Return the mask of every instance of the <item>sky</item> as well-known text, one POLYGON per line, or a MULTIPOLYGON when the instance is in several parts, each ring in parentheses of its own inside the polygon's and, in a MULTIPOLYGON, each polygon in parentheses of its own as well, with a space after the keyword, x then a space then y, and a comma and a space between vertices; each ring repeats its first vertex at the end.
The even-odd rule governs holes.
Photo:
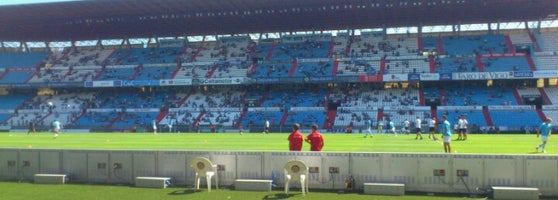
POLYGON ((0 2, 0 6, 11 5, 25 4, 40 3, 46 3, 57 2, 72 1, 76 1, 74 0, 3 0, 1 1, 0 2))

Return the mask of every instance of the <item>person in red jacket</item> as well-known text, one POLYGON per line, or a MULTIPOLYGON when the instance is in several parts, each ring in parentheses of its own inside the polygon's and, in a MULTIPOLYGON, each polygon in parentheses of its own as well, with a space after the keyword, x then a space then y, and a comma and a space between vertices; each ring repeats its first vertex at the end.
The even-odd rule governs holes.
POLYGON ((317 124, 313 124, 312 127, 312 132, 306 137, 305 141, 309 143, 311 146, 311 151, 321 151, 324 145, 324 140, 322 134, 317 130, 318 128, 317 124))
POLYGON ((289 150, 292 151, 301 151, 303 143, 304 137, 298 130, 299 130, 300 126, 298 123, 295 123, 292 128, 293 130, 293 132, 289 135, 288 139, 289 143, 289 150))

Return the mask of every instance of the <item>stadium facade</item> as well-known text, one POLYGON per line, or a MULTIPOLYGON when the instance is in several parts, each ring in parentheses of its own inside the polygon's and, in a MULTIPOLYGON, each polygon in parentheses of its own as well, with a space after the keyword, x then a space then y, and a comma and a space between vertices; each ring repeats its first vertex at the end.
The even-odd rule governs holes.
MULTIPOLYGON (((164 131, 197 131, 199 123, 202 131, 262 131, 264 120, 271 120, 273 131, 285 132, 292 123, 301 123, 304 127, 315 122, 330 132, 362 129, 365 119, 373 118, 375 126, 388 120, 396 121, 397 127, 405 120, 418 116, 424 119, 445 114, 452 120, 461 115, 468 117, 472 132, 529 131, 547 116, 558 118, 558 108, 554 104, 558 98, 558 53, 558 31, 546 24, 554 24, 558 6, 555 1, 533 0, 491 1, 454 0, 294 1, 269 1, 249 0, 227 1, 85 1, 0 7, 0 121, 4 130, 25 129, 29 121, 34 121, 45 130, 55 118, 74 131, 146 131, 154 119, 164 131), (512 29, 506 23, 521 25, 512 29), (468 30, 472 26, 479 27, 474 31, 468 30)), ((493 186, 535 187, 543 196, 557 196, 557 157, 550 155, 506 155, 310 152, 245 152, 74 150, 0 149, 0 180, 27 180, 37 173, 66 173, 74 182, 97 183, 132 183, 137 176, 169 176, 179 185, 192 183, 194 171, 183 164, 201 155, 219 163, 222 183, 232 185, 237 178, 269 179, 282 183, 282 164, 293 159, 303 160, 313 169, 308 178, 310 188, 343 189, 345 176, 353 175, 358 183, 373 182, 404 183, 407 191, 485 194, 483 190, 493 186)))

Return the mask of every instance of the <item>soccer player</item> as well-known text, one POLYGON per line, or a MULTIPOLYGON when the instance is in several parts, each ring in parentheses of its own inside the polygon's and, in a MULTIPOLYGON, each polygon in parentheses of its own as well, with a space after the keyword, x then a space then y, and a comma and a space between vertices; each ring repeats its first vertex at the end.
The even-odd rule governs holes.
POLYGON ((293 132, 289 135, 288 139, 289 143, 289 150, 292 151, 301 151, 303 143, 304 137, 298 130, 299 130, 300 126, 298 123, 295 123, 292 128, 293 132))
POLYGON ((383 121, 379 120, 378 121, 378 126, 377 127, 378 133, 382 133, 383 131, 383 125, 384 127, 383 121))
POLYGON ((57 120, 54 120, 53 125, 52 123, 53 129, 54 138, 57 138, 59 133, 60 133, 60 131, 62 127, 61 123, 57 120))
POLYGON ((437 121, 436 123, 436 117, 433 116, 428 122, 429 132, 429 138, 432 138, 433 140, 437 140, 436 136, 435 138, 436 125, 437 121))
POLYGON ((321 151, 324 145, 324 140, 322 134, 316 129, 318 129, 318 125, 317 124, 313 124, 311 128, 312 130, 312 131, 305 139, 306 143, 307 141, 311 146, 310 150, 313 151, 321 151))
POLYGON ((201 130, 201 125, 199 120, 197 120, 195 124, 196 132, 199 134, 201 130))
POLYGON ((419 116, 417 116, 415 122, 416 136, 415 140, 417 140, 419 138, 422 140, 423 139, 422 136, 421 132, 422 134, 421 125, 422 121, 419 116))
POLYGON ((172 133, 173 132, 173 128, 172 130, 174 121, 173 119, 170 119, 167 125, 169 129, 169 133, 172 133))
POLYGON ((467 138, 467 129, 468 121, 466 120, 464 115, 461 115, 460 119, 458 121, 458 139, 456 140, 466 140, 467 138))
POLYGON ((154 120, 153 118, 152 123, 153 134, 157 134, 157 123, 155 119, 154 120))
POLYGON ((35 122, 34 120, 30 120, 29 123, 28 127, 28 131, 27 134, 31 133, 36 134, 36 127, 35 122))
POLYGON ((408 135, 410 131, 410 121, 407 119, 405 119, 403 123, 403 132, 408 135))
POLYGON ((265 121, 264 128, 264 133, 266 134, 270 133, 269 132, 270 123, 269 120, 266 119, 265 121))
POLYGON ((396 137, 397 135, 396 128, 394 122, 392 120, 388 120, 388 123, 389 131, 395 135, 396 137))
POLYGON ((552 128, 552 123, 551 125, 552 119, 548 117, 544 120, 544 121, 539 127, 537 131, 537 136, 538 138, 540 134, 541 140, 541 144, 540 144, 536 147, 536 151, 537 153, 540 148, 542 151, 542 153, 546 153, 545 148, 548 138, 549 137, 551 136, 552 128))
POLYGON ((365 125, 366 129, 367 129, 365 134, 364 137, 365 139, 369 134, 371 138, 373 137, 372 134, 372 123, 371 119, 367 119, 365 122, 365 125))
POLYGON ((445 152, 446 153, 451 153, 451 148, 450 144, 451 138, 451 125, 449 121, 447 120, 447 116, 445 115, 443 115, 441 119, 442 123, 440 125, 440 131, 442 135, 443 139, 443 144, 445 152))

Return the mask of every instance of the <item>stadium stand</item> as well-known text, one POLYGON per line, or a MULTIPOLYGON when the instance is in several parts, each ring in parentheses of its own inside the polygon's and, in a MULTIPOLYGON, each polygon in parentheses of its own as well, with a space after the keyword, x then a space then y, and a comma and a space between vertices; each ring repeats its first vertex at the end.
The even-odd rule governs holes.
MULTIPOLYGON (((193 79, 206 81, 212 79, 261 80, 287 82, 301 78, 306 82, 312 78, 355 77, 388 74, 415 74, 469 72, 502 72, 542 70, 552 70, 556 55, 551 52, 535 52, 532 65, 528 54, 503 54, 511 52, 510 45, 529 45, 533 43, 528 33, 517 31, 510 34, 490 34, 474 33, 470 35, 448 36, 385 35, 380 32, 365 32, 357 36, 340 33, 336 36, 326 35, 286 35, 279 39, 264 39, 254 41, 248 37, 221 37, 214 41, 190 42, 181 47, 116 48, 117 50, 88 48, 57 51, 47 54, 32 54, 33 62, 24 67, 3 67, 0 83, 30 84, 95 81, 110 81, 103 84, 123 83, 130 84, 138 83, 159 84, 160 80, 186 81, 193 79), (426 57, 422 56, 422 51, 441 51, 441 55, 426 57)), ((377 84, 345 86, 338 88, 296 86, 292 88, 272 85, 249 90, 237 87, 215 87, 193 90, 166 90, 162 88, 149 88, 149 93, 113 88, 111 92, 92 92, 58 95, 50 99, 33 96, 27 97, 25 107, 19 107, 23 102, 5 108, 21 110, 26 113, 17 117, 2 113, 4 123, 22 126, 30 120, 38 120, 42 125, 58 118, 70 126, 122 130, 128 130, 132 127, 147 127, 154 118, 164 127, 172 122, 185 129, 192 131, 198 121, 202 127, 218 126, 223 130, 244 128, 258 130, 262 128, 265 119, 269 119, 277 130, 287 130, 292 123, 301 123, 304 127, 316 123, 330 131, 344 131, 349 125, 357 130, 364 125, 364 119, 372 119, 375 127, 380 121, 393 120, 398 127, 405 119, 428 118, 432 115, 448 114, 451 120, 463 114, 477 127, 504 126, 514 128, 536 125, 522 123, 534 118, 553 115, 553 111, 539 111, 516 106, 524 105, 521 96, 544 96, 535 87, 517 88, 500 81, 488 87, 481 81, 471 81, 467 86, 452 83, 441 86, 430 84, 418 87, 396 84, 390 88, 377 84), (465 110, 456 113, 446 110, 423 110, 427 105, 423 98, 439 99, 439 106, 466 106, 465 110), (65 99, 76 99, 70 110, 44 111, 45 102, 50 101, 56 105, 64 105, 65 99), (518 117, 508 121, 500 121, 501 116, 512 114, 518 117), (489 109, 490 106, 510 106, 507 110, 489 109), (338 101, 337 107, 328 107, 329 103, 338 101), (470 106, 483 108, 468 110, 470 106)), ((552 86, 545 90, 551 106, 558 97, 552 86)), ((553 43, 551 33, 542 33, 538 36, 544 39, 544 44, 553 43)), ((11 57, 4 55, 3 59, 15 58, 20 55, 12 53, 11 57)))
POLYGON ((538 43, 541 47, 542 45, 542 51, 556 51, 558 48, 558 33, 552 32, 543 32, 539 34, 536 34, 540 40, 538 43))
POLYGON ((11 52, 9 53, 0 53, 0 63, 2 63, 1 67, 4 68, 14 68, 31 67, 35 67, 38 63, 39 65, 40 61, 47 57, 48 53, 44 52, 33 52, 21 53, 11 52))

